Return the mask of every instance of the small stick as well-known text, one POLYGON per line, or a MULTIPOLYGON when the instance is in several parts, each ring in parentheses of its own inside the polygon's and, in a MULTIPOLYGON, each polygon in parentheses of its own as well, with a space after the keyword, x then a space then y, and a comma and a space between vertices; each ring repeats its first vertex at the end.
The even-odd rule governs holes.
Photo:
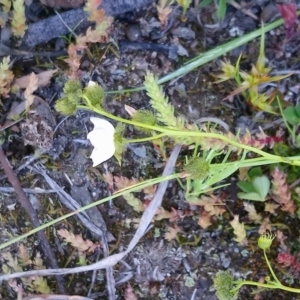
MULTIPOLYGON (((15 190, 19 201, 22 206, 28 214, 31 220, 32 226, 35 228, 41 225, 37 214, 22 188, 22 187, 17 177, 14 173, 8 160, 1 146, 0 147, 0 162, 9 181, 15 190)), ((52 268, 56 269, 58 266, 57 262, 46 236, 45 232, 42 230, 36 233, 41 243, 41 247, 52 268)), ((58 287, 60 293, 64 293, 65 289, 64 290, 63 280, 60 276, 56 276, 58 287)))

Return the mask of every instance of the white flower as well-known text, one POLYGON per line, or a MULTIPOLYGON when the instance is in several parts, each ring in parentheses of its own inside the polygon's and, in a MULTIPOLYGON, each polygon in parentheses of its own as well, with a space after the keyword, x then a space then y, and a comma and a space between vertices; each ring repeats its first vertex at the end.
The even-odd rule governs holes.
POLYGON ((109 159, 114 155, 115 151, 114 137, 115 129, 111 123, 101 118, 91 117, 90 120, 94 125, 94 129, 88 133, 87 137, 90 141, 94 148, 92 152, 90 157, 93 162, 93 167, 94 167, 109 159))

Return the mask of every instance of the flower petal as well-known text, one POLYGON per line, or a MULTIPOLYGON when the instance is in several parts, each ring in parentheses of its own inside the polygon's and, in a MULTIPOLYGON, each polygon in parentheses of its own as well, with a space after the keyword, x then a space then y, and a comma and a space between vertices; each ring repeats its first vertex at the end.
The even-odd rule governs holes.
POLYGON ((91 154, 90 158, 92 159, 93 163, 93 167, 94 167, 109 159, 114 155, 115 151, 115 146, 113 142, 107 144, 101 149, 94 148, 91 154))
POLYGON ((111 123, 103 119, 93 117, 89 119, 94 125, 94 129, 88 133, 87 137, 90 141, 94 147, 94 148, 90 157, 93 161, 93 165, 94 167, 109 159, 114 155, 115 151, 114 137, 115 129, 111 123))
POLYGON ((91 121, 94 125, 94 129, 90 132, 88 133, 87 137, 95 148, 100 149, 107 146, 105 144, 109 143, 114 140, 114 137, 115 129, 111 123, 103 119, 93 117, 89 119, 91 120, 91 121))
POLYGON ((94 125, 95 126, 94 129, 101 129, 105 130, 113 135, 115 133, 115 129, 112 124, 108 121, 107 120, 95 117, 91 117, 90 120, 94 125))

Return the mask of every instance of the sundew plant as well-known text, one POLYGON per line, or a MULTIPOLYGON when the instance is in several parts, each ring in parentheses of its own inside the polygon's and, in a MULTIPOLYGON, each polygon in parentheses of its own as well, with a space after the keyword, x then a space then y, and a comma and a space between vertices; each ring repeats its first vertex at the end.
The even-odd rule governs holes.
MULTIPOLYGON (((257 145, 254 137, 246 138, 238 133, 224 132, 216 126, 211 124, 200 127, 194 124, 189 124, 181 117, 176 116, 174 108, 165 95, 161 86, 157 85, 157 80, 153 74, 147 73, 144 84, 149 98, 152 109, 151 111, 135 111, 132 115, 131 120, 122 118, 114 115, 104 109, 104 93, 102 88, 97 84, 92 84, 83 89, 78 81, 71 81, 67 82, 64 90, 66 95, 56 103, 57 112, 67 115, 75 114, 78 109, 88 110, 110 119, 120 124, 133 126, 137 129, 136 133, 138 137, 135 139, 125 139, 123 132, 118 131, 118 137, 115 136, 115 156, 121 163, 121 157, 126 144, 150 141, 160 142, 160 144, 169 143, 180 144, 184 145, 190 149, 190 157, 188 157, 188 168, 181 171, 186 173, 184 176, 190 179, 194 189, 200 194, 212 189, 223 180, 230 176, 240 168, 282 163, 296 166, 300 166, 300 156, 284 157, 268 153, 260 149, 257 145), (141 136, 142 128, 146 132, 142 138, 141 136), (234 153, 234 161, 230 156, 234 153)), ((122 130, 125 130, 126 126, 122 126, 122 130)), ((183 176, 182 173, 177 176, 183 176)))

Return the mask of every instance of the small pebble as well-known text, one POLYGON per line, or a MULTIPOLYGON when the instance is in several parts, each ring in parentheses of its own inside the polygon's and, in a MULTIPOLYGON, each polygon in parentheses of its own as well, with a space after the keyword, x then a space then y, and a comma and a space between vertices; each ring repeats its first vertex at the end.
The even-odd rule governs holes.
POLYGON ((279 15, 278 9, 275 4, 271 3, 264 7, 263 9, 260 16, 261 21, 263 21, 265 23, 272 21, 275 17, 279 15))
POLYGON ((139 26, 137 25, 129 25, 126 29, 125 33, 127 37, 130 41, 137 41, 141 36, 141 30, 139 26))

